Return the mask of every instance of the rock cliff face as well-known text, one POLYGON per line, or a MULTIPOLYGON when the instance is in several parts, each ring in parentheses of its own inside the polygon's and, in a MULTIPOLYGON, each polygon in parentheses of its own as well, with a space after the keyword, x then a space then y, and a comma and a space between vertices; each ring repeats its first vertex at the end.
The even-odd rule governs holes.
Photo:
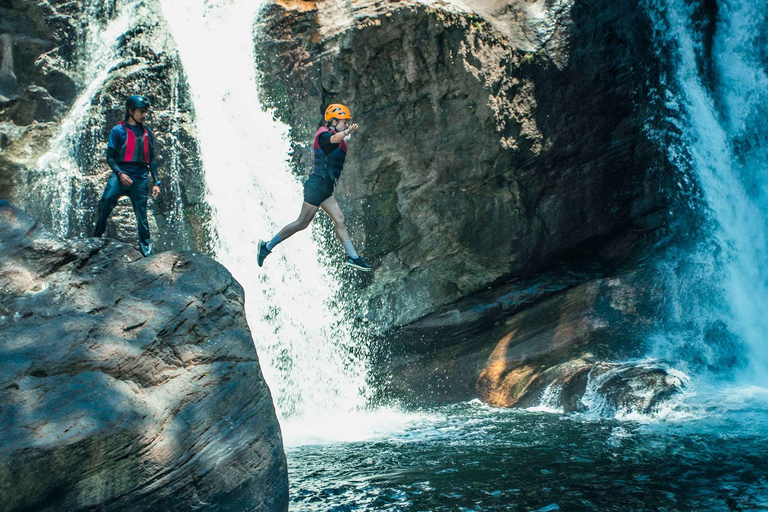
POLYGON ((378 269, 366 292, 375 305, 369 319, 385 327, 407 324, 451 302, 498 282, 540 271, 578 248, 586 251, 635 236, 634 251, 647 246, 636 233, 657 231, 666 222, 665 160, 644 131, 648 112, 642 103, 659 75, 649 40, 651 29, 640 5, 634 3, 561 1, 537 2, 357 2, 344 9, 336 2, 294 2, 275 2, 263 15, 263 35, 256 40, 266 99, 293 128, 297 171, 309 172, 311 139, 324 105, 334 100, 349 104, 361 128, 353 137, 337 196, 365 253, 377 262, 378 269))
POLYGON ((361 127, 353 136, 337 196, 363 252, 378 264, 374 275, 355 290, 370 306, 364 319, 384 333, 376 341, 378 379, 382 396, 396 396, 422 403, 480 398, 500 406, 531 404, 554 382, 579 375, 601 360, 637 355, 661 310, 652 265, 637 267, 665 237, 674 198, 669 192, 674 174, 649 128, 661 71, 651 40, 652 28, 641 2, 560 0, 525 2, 519 0, 424 2, 411 1, 343 2, 276 1, 264 11, 256 45, 265 101, 293 128, 294 160, 298 174, 310 171, 311 139, 326 103, 348 103, 361 127))
MULTIPOLYGON (((205 248, 208 243, 208 210, 204 202, 204 185, 194 133, 194 118, 183 73, 175 48, 156 1, 132 2, 6 0, 0 3, 0 55, 3 59, 0 74, 0 197, 13 200, 61 236, 91 236, 98 202, 110 170, 104 160, 108 131, 123 118, 125 97, 130 94, 143 93, 151 99, 154 107, 148 123, 156 132, 162 193, 157 201, 150 200, 150 226, 157 249, 205 248)), ((123 198, 116 209, 106 235, 136 245, 135 221, 129 199, 123 198)))
POLYGON ((0 510, 110 510, 119 511, 178 510, 288 510, 287 471, 279 426, 244 316, 242 289, 226 270, 208 257, 189 252, 167 252, 145 259, 136 250, 115 241, 92 239, 65 241, 49 233, 22 212, 3 200, 0 204, 0 433, 0 510))
POLYGON ((552 384, 564 389, 564 403, 577 403, 584 391, 587 374, 600 361, 640 357, 644 339, 654 330, 654 319, 659 318, 658 281, 655 269, 640 267, 610 277, 556 270, 516 281, 461 300, 399 330, 377 343, 378 392, 384 397, 393 397, 417 404, 455 402, 478 397, 488 403, 499 406, 531 406, 543 399, 545 390, 552 384), (580 376, 581 388, 564 385, 580 376))
MULTIPOLYGON (((640 1, 537 0, 355 1, 276 0, 265 8, 254 34, 263 101, 290 125, 296 173, 308 174, 311 163, 311 139, 325 105, 336 100, 349 105, 361 127, 350 142, 350 151, 337 194, 359 249, 377 265, 375 274, 348 287, 357 300, 344 300, 358 324, 383 335, 376 341, 377 373, 383 392, 440 401, 478 396, 497 405, 523 404, 551 383, 596 366, 601 359, 636 354, 648 324, 659 311, 652 290, 653 271, 635 268, 665 234, 670 213, 669 185, 674 176, 648 129, 660 69, 650 41, 651 27, 640 1), (612 280, 623 282, 637 297, 638 312, 612 307, 618 290, 612 280)), ((142 92, 152 97, 165 186, 151 216, 157 248, 208 248, 203 185, 189 99, 181 66, 156 1, 125 3, 1 1, 0 140, 0 196, 12 197, 62 235, 88 235, 108 170, 102 162, 108 129, 122 117, 122 101, 126 93, 142 92)), ((116 211, 109 235, 135 244, 133 215, 127 202, 116 211)), ((336 245, 328 219, 320 219, 320 236, 336 245)))

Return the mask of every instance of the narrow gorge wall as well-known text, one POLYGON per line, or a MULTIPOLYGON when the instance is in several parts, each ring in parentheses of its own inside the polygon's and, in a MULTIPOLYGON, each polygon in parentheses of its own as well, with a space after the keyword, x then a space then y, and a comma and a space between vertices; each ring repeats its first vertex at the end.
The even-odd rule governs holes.
MULTIPOLYGON (((415 403, 456 401, 479 397, 495 405, 536 404, 548 384, 581 378, 595 362, 637 356, 663 309, 658 287, 659 271, 641 262, 668 241, 681 202, 672 190, 676 174, 657 139, 656 122, 664 110, 658 90, 664 74, 652 41, 653 27, 642 2, 522 1, 359 2, 343 7, 338 2, 276 1, 265 11, 256 44, 265 100, 292 128, 296 173, 309 173, 311 161, 310 141, 326 103, 341 102, 349 105, 360 128, 353 136, 337 196, 363 252, 378 266, 372 276, 348 287, 348 308, 372 331, 383 333, 373 341, 374 381, 381 397, 396 396, 415 403)), ((316 233, 331 246, 336 243, 327 223, 316 233)))
POLYGON ((353 137, 337 196, 365 253, 379 265, 365 292, 373 304, 367 318, 381 327, 404 325, 458 299, 505 280, 538 272, 556 261, 578 259, 586 255, 595 260, 625 260, 643 250, 668 221, 668 199, 665 193, 672 177, 665 160, 644 130, 650 110, 646 100, 660 74, 649 41, 651 27, 639 4, 600 2, 462 2, 427 5, 417 2, 362 2, 343 10, 334 2, 296 2, 275 2, 263 15, 263 33, 256 44, 267 100, 293 129, 296 171, 305 174, 311 166, 309 142, 325 105, 333 100, 349 104, 361 128, 353 137))

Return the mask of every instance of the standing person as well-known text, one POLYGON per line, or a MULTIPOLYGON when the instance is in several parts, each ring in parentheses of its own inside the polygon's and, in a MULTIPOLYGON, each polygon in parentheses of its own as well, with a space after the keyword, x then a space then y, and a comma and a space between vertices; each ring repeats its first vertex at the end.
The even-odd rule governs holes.
POLYGON ((152 198, 156 199, 160 192, 155 155, 155 141, 153 133, 144 123, 150 104, 146 97, 137 95, 127 97, 125 119, 111 130, 105 159, 113 171, 108 180, 98 207, 98 219, 95 229, 95 237, 101 237, 105 231, 107 221, 119 198, 125 194, 130 197, 136 217, 140 250, 144 256, 150 256, 153 250, 147 218, 148 182, 149 172, 152 176, 153 184, 151 191, 152 198))
POLYGON ((345 138, 358 129, 358 124, 352 124, 351 114, 348 108, 341 104, 330 104, 325 111, 324 120, 314 137, 314 156, 313 169, 304 186, 304 199, 299 216, 295 221, 285 226, 268 243, 260 239, 257 260, 258 265, 262 266, 265 258, 271 253, 275 246, 297 232, 306 228, 310 223, 320 207, 328 214, 335 224, 335 231, 348 256, 347 265, 357 270, 372 271, 371 267, 355 251, 345 224, 345 218, 336 199, 332 196, 335 184, 341 173, 347 153, 347 146, 345 138))

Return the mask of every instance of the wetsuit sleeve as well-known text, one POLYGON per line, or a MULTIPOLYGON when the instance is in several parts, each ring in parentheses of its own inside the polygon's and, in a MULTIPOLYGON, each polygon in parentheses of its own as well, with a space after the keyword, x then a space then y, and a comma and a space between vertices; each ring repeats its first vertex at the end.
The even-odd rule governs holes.
POLYGON ((123 145, 127 136, 124 132, 121 131, 119 125, 112 128, 110 132, 106 154, 106 161, 115 174, 119 174, 123 172, 117 164, 118 151, 123 145))
POLYGON ((150 144, 149 145, 149 156, 150 160, 149 165, 150 170, 153 180, 153 184, 158 182, 159 178, 157 172, 157 162, 155 156, 155 140, 153 132, 149 131, 150 144))
POLYGON ((327 154, 337 148, 339 144, 335 144, 331 143, 331 139, 332 133, 330 132, 325 132, 320 134, 318 138, 318 143, 323 153, 327 154))
POLYGON ((152 175, 153 179, 153 184, 158 182, 159 180, 157 173, 157 164, 156 160, 152 157, 150 164, 150 171, 152 175))
POLYGON ((111 148, 117 150, 122 147, 125 142, 127 135, 124 131, 120 129, 120 125, 113 127, 110 133, 108 141, 108 148, 111 148))
POLYGON ((108 146, 106 152, 106 160, 111 169, 117 174, 119 174, 123 172, 119 167, 116 161, 117 156, 118 152, 118 149, 114 148, 108 146))

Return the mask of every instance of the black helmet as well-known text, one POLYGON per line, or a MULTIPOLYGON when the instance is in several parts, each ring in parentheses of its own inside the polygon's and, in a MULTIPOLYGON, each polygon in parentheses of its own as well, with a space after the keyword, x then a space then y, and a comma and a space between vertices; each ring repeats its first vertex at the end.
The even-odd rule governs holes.
POLYGON ((145 96, 139 95, 132 95, 127 98, 126 103, 126 109, 130 110, 138 108, 149 108, 150 104, 149 100, 145 96))

